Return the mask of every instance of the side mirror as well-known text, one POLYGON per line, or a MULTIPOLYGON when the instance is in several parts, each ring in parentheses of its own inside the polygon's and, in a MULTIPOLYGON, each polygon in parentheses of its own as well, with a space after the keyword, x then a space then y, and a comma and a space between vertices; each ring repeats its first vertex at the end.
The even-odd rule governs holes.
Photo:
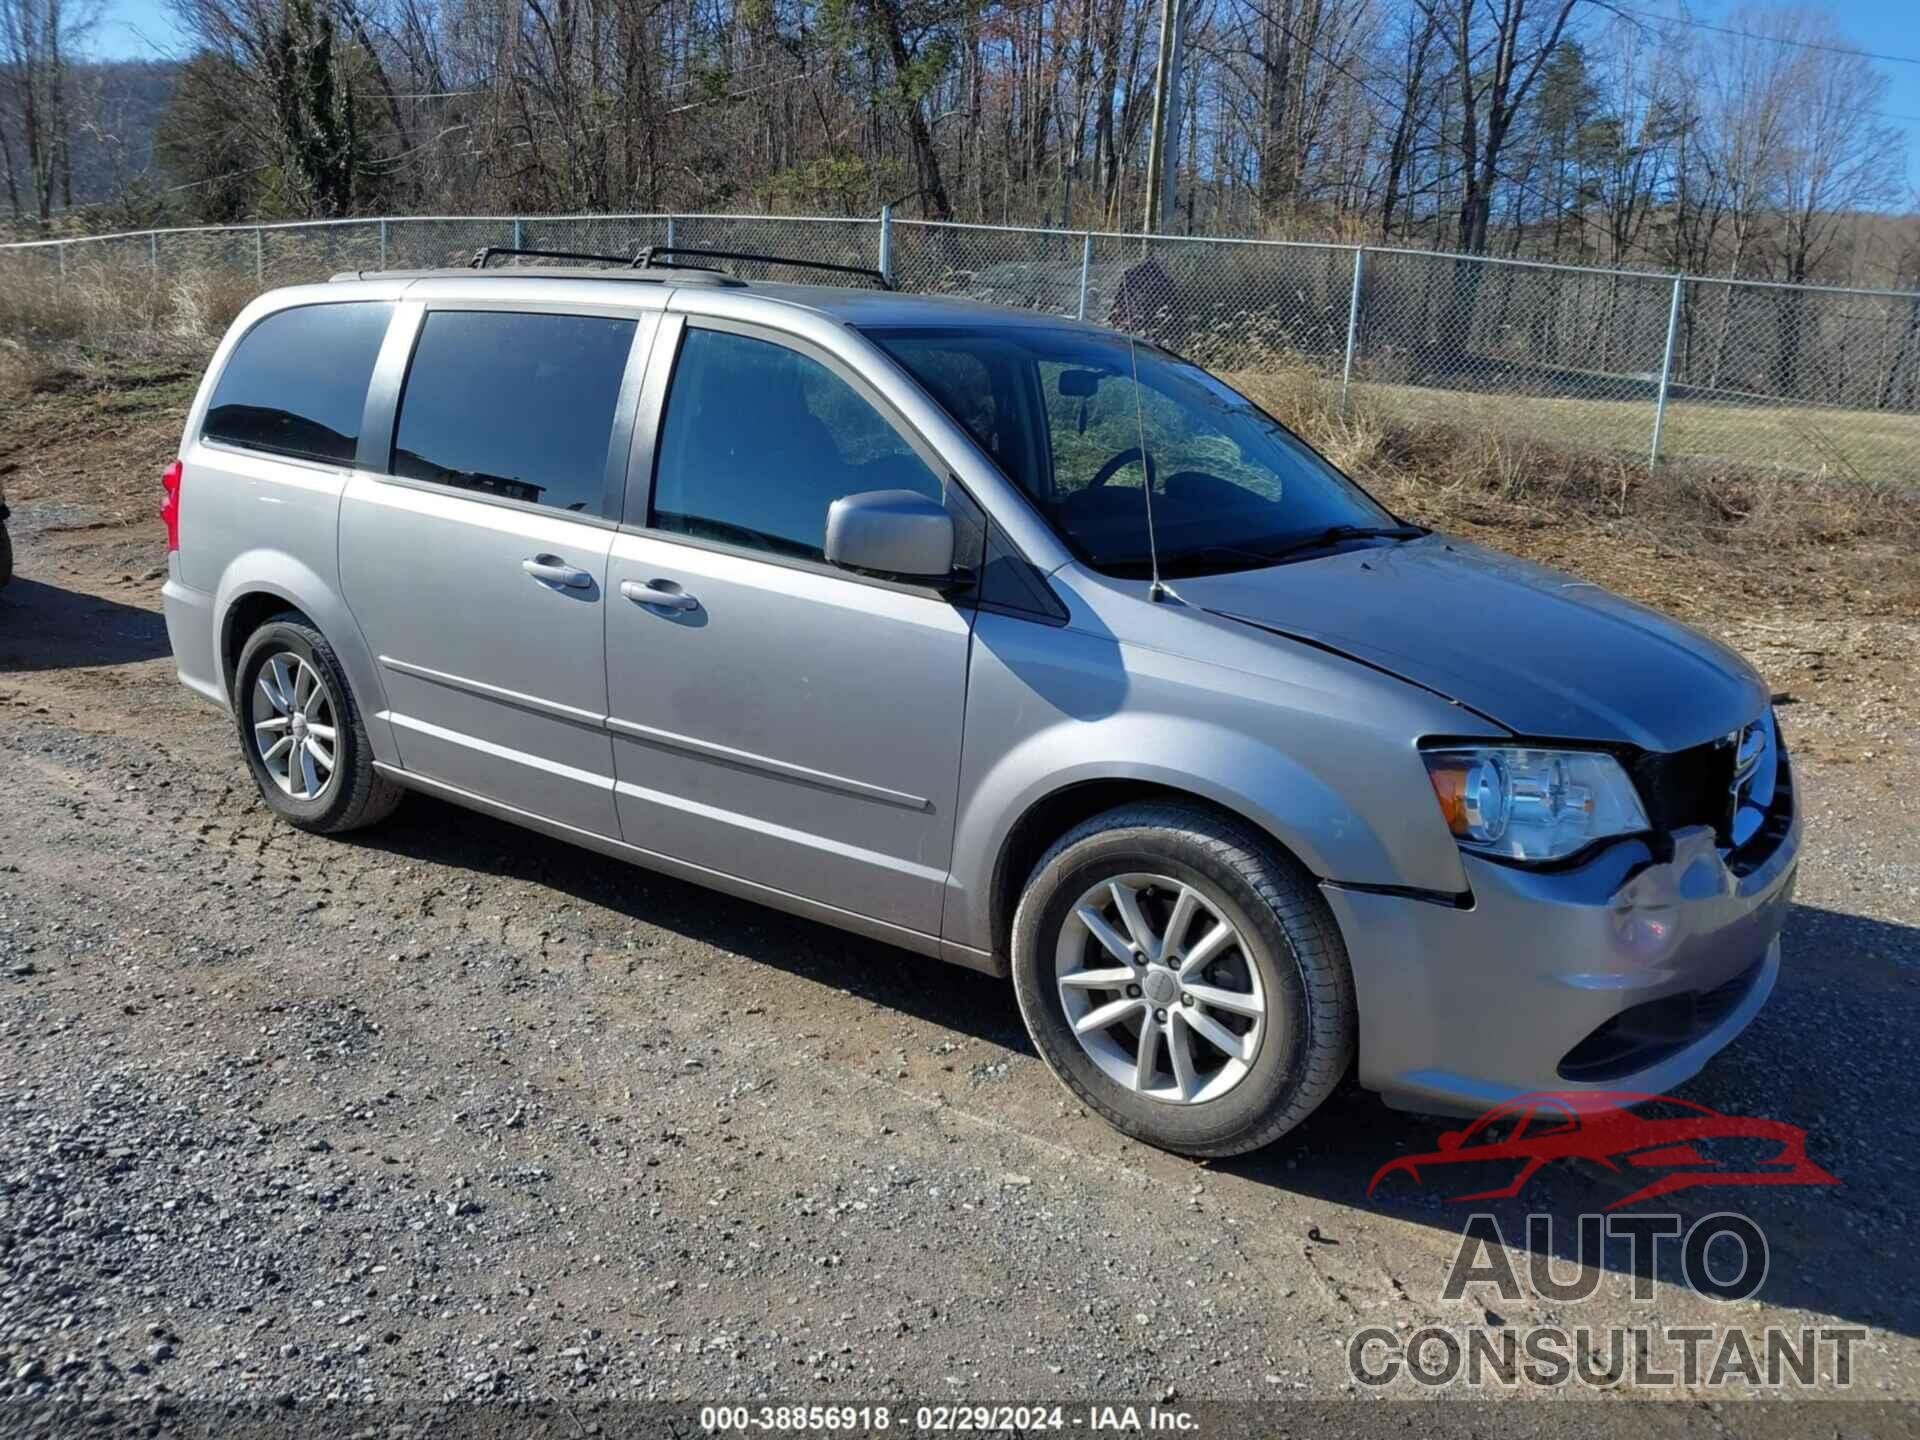
POLYGON ((884 490, 849 495, 833 502, 828 511, 824 554, 827 562, 844 568, 898 579, 945 580, 953 570, 955 539, 952 518, 942 505, 912 490, 884 490))

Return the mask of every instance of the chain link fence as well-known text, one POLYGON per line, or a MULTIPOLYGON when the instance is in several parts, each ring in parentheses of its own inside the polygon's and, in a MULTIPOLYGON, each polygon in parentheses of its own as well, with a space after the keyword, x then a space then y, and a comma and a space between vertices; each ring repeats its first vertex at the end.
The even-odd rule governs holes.
MULTIPOLYGON (((0 286, 41 276, 70 283, 99 270, 239 275, 262 287, 322 279, 337 272, 463 265, 487 245, 630 256, 649 246, 763 253, 886 271, 901 290, 961 297, 1124 327, 1225 374, 1307 369, 1340 389, 1342 403, 1370 405, 1385 417, 1508 433, 1565 448, 1650 464, 1688 464, 1908 484, 1920 459, 1920 293, 1832 289, 1589 269, 1402 250, 1287 242, 1217 240, 893 220, 886 215, 854 218, 689 215, 417 217, 159 231, 1 246, 0 286)), ((819 273, 757 262, 727 262, 746 278, 817 279, 819 273)))

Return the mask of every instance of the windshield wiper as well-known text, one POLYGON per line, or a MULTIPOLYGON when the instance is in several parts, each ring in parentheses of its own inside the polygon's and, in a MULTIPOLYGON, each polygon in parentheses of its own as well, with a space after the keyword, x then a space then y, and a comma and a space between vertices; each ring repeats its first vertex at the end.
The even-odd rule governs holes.
POLYGON ((1210 560, 1245 561, 1249 567, 1263 566, 1272 563, 1272 557, 1268 552, 1221 544, 1207 544, 1173 551, 1160 557, 1163 567, 1173 568, 1210 560))
POLYGON ((1291 541, 1265 552, 1267 560, 1271 563, 1302 553, 1351 540, 1378 538, 1405 540, 1415 539, 1432 533, 1428 528, 1411 525, 1376 527, 1339 524, 1291 541))
MULTIPOLYGON (((1208 544, 1174 550, 1160 555, 1162 570, 1170 572, 1208 561, 1235 562, 1234 568, 1250 569, 1273 565, 1295 554, 1349 540, 1375 538, 1412 539, 1433 533, 1426 528, 1415 526, 1369 527, 1346 524, 1338 525, 1264 549, 1222 544, 1208 544)), ((1093 556, 1094 563, 1108 569, 1144 574, 1150 570, 1150 557, 1132 553, 1126 556, 1093 556)))
MULTIPOLYGON (((1174 550, 1161 555, 1159 562, 1163 571, 1172 571, 1210 560, 1235 562, 1235 568, 1254 568, 1272 563, 1270 556, 1263 552, 1227 545, 1209 544, 1174 550)), ((1143 575, 1151 573, 1152 562, 1149 556, 1142 554, 1130 554, 1123 556, 1093 556, 1093 563, 1107 570, 1143 575)))

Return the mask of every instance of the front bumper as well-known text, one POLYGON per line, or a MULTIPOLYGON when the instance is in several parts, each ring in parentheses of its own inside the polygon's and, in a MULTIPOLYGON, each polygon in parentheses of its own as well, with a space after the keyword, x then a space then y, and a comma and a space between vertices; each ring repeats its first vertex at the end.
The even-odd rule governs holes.
POLYGON ((1758 1014, 1777 980, 1780 934, 1790 905, 1803 828, 1802 809, 1788 788, 1780 803, 1793 806, 1790 822, 1764 854, 1723 857, 1708 826, 1679 831, 1669 860, 1657 860, 1645 841, 1625 841, 1570 869, 1545 873, 1463 855, 1473 898, 1468 908, 1453 908, 1399 895, 1324 886, 1347 944, 1359 1003, 1359 1080, 1395 1107, 1446 1113, 1475 1112, 1524 1092, 1593 1089, 1663 1092, 1692 1076, 1758 1014))

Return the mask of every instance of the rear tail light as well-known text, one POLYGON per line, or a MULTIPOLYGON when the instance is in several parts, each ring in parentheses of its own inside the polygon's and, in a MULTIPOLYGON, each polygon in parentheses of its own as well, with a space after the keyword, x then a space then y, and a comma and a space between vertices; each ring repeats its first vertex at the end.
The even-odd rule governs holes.
POLYGON ((158 512, 166 528, 168 552, 179 550, 180 491, 183 473, 182 463, 177 459, 164 470, 162 479, 164 495, 158 512))

